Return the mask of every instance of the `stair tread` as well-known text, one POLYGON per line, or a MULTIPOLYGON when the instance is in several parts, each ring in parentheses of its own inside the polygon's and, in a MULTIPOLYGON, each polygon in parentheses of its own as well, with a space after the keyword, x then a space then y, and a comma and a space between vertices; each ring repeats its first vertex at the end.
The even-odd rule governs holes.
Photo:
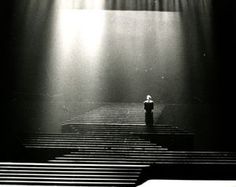
POLYGON ((135 183, 136 182, 129 181, 125 182, 113 181, 95 181, 49 181, 31 180, 25 180, 13 179, 9 180, 9 179, 7 180, 0 180, 1 183, 9 183, 26 184, 62 184, 66 185, 70 184, 77 185, 87 185, 91 184, 96 185, 128 185, 134 185, 135 183))

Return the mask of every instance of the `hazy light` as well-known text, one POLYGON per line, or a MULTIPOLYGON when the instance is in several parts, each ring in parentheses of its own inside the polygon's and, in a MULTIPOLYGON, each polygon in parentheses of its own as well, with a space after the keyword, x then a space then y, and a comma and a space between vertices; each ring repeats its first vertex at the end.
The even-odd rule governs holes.
POLYGON ((63 9, 88 9, 99 10, 104 9, 105 5, 105 1, 103 0, 96 1, 92 0, 58 0, 58 7, 56 8, 63 9))
POLYGON ((67 51, 68 53, 70 52, 72 48, 76 47, 76 45, 79 47, 83 47, 85 52, 90 55, 96 55, 98 54, 99 44, 101 40, 103 32, 104 24, 104 14, 102 11, 98 11, 80 10, 81 11, 73 10, 65 10, 60 12, 59 22, 59 26, 58 27, 61 37, 63 48, 63 50, 67 51))
MULTIPOLYGON (((167 78, 172 79, 177 76, 183 80, 183 65, 182 32, 180 24, 180 13, 164 12, 141 11, 137 12, 131 11, 115 11, 89 10, 61 9, 57 11, 57 18, 54 29, 54 37, 51 48, 51 71, 54 82, 51 88, 52 93, 77 94, 84 93, 88 100, 92 99, 98 101, 102 97, 109 97, 115 94, 120 94, 116 97, 132 98, 143 97, 142 92, 151 91, 157 88, 164 90, 167 88, 160 87, 162 83, 155 84, 160 78, 160 73, 167 78), (153 85, 153 87, 147 85, 153 85)), ((175 88, 179 90, 184 89, 184 85, 183 82, 175 88)))
POLYGON ((54 80, 51 90, 51 92, 56 93, 63 93, 65 94, 71 92, 75 94, 81 91, 87 92, 88 99, 90 96, 93 97, 98 96, 98 89, 100 85, 100 81, 96 78, 100 68, 99 62, 102 57, 101 49, 102 51, 101 43, 103 39, 105 23, 105 12, 97 10, 68 10, 59 10, 55 27, 55 38, 54 43, 52 47, 51 66, 51 70, 53 74, 54 80))

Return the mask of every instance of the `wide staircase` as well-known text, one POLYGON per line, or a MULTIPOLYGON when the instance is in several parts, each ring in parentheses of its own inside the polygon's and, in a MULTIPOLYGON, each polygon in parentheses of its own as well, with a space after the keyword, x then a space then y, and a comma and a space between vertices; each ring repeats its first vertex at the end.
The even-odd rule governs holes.
MULTIPOLYGON (((72 186, 137 186, 150 179, 235 179, 236 157, 236 153, 226 152, 194 151, 189 148, 190 144, 183 141, 192 141, 193 133, 187 131, 171 125, 163 124, 156 124, 152 126, 147 126, 143 124, 143 112, 140 104, 120 104, 108 104, 90 111, 63 124, 61 133, 57 134, 35 133, 21 135, 22 144, 24 145, 24 157, 17 160, 0 162, 0 185, 15 185, 72 186), (172 139, 172 143, 162 138, 167 137, 172 139), (178 148, 185 143, 182 150, 178 148)), ((156 117, 159 113, 155 113, 156 117)))

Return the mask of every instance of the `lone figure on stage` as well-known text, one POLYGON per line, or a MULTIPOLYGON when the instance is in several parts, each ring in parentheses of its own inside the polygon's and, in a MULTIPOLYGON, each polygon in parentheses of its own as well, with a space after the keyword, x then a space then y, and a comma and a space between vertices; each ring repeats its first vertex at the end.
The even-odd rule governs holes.
POLYGON ((145 117, 145 121, 146 125, 153 125, 153 114, 152 110, 154 109, 154 103, 151 99, 151 96, 149 95, 146 96, 146 101, 144 101, 145 117))

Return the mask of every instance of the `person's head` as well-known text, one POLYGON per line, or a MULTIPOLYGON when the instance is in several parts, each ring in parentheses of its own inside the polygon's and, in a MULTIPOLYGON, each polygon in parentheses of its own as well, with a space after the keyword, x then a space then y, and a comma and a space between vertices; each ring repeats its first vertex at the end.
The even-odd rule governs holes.
POLYGON ((146 98, 147 100, 151 100, 151 96, 149 95, 147 95, 146 98))

